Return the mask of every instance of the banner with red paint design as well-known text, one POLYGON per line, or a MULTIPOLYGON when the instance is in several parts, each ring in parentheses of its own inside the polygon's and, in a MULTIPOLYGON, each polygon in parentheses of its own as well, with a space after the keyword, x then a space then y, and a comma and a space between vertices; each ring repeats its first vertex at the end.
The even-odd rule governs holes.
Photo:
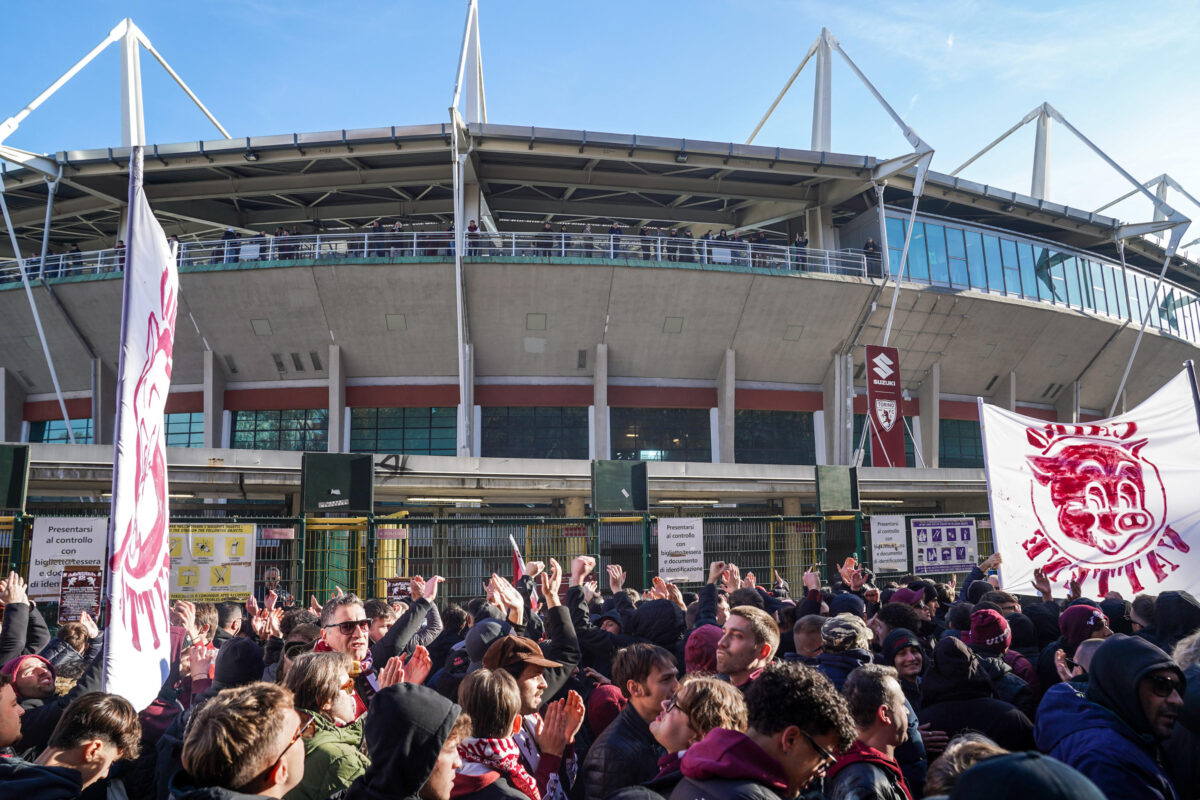
POLYGON ((1001 587, 1011 592, 1037 594, 1032 585, 1034 569, 1044 570, 1056 596, 1065 596, 1070 580, 1079 580, 1084 596, 1099 598, 1114 590, 1128 600, 1137 594, 1194 588, 1200 575, 1200 419, 1194 374, 1189 362, 1186 369, 1133 410, 1110 419, 1081 424, 1056 424, 1020 415, 979 401, 993 534, 996 550, 1004 557, 1000 570, 1001 587))

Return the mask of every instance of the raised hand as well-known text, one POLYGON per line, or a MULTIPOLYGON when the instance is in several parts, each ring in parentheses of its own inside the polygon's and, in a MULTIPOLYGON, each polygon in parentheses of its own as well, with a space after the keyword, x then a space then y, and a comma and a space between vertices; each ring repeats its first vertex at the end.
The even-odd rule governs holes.
POLYGON ((494 573, 491 580, 491 589, 495 594, 497 602, 506 609, 509 620, 515 624, 523 624, 524 601, 519 592, 504 578, 494 573))
POLYGON ((258 639, 263 640, 267 638, 268 634, 268 620, 265 612, 262 612, 251 618, 251 624, 255 634, 258 639))
POLYGON ((714 561, 710 563, 709 574, 707 583, 712 584, 716 584, 722 577, 727 567, 726 561, 714 561))
POLYGON ((571 573, 568 586, 574 586, 583 584, 587 575, 590 574, 595 567, 596 562, 594 558, 589 556, 578 556, 573 559, 571 563, 571 573))
POLYGON ((821 576, 817 570, 817 566, 813 565, 810 569, 806 570, 802 578, 803 584, 806 590, 820 590, 821 586, 821 576))
POLYGON ((550 558, 550 570, 541 573, 538 577, 540 587, 545 604, 549 609, 561 605, 559 594, 562 577, 562 568, 555 559, 550 558))
POLYGON ((861 590, 866 580, 866 576, 864 570, 860 569, 856 569, 850 573, 850 580, 848 581, 848 585, 851 591, 857 591, 861 590))
POLYGON ((435 575, 423 583, 421 596, 418 596, 414 591, 413 596, 415 598, 422 597, 432 603, 436 600, 439 584, 445 580, 441 575, 435 575))
POLYGON ((743 588, 756 588, 757 584, 756 577, 752 571, 748 571, 743 579, 742 584, 743 588))
POLYGON ((997 568, 1002 562, 1002 557, 998 551, 985 559, 980 565, 980 570, 986 574, 989 570, 997 568))
POLYGON ((585 717, 586 707, 580 695, 572 689, 562 701, 566 723, 567 741, 571 743, 581 727, 585 717))
POLYGON ((1072 578, 1068 583, 1068 594, 1067 598, 1068 602, 1075 600, 1082 596, 1081 586, 1078 580, 1072 578))
POLYGON ((535 578, 544 571, 545 567, 544 563, 540 561, 528 561, 525 565, 525 576, 532 578, 535 578))
POLYGON ((80 614, 79 621, 85 628, 90 639, 94 639, 98 637, 100 633, 99 627, 85 609, 80 614))
POLYGON ((595 682, 597 686, 612 685, 612 681, 604 676, 593 668, 584 668, 583 671, 586 676, 595 682))
POLYGON ((8 578, 0 595, 0 599, 5 605, 12 604, 28 603, 28 598, 26 590, 27 586, 25 580, 18 574, 14 571, 9 573, 8 578))
POLYGON ((275 590, 269 590, 266 595, 265 600, 265 610, 272 611, 275 607, 279 596, 275 590))
POLYGON ((627 576, 625 570, 619 564, 609 564, 607 570, 610 590, 614 595, 622 591, 627 576))
POLYGON ((259 609, 256 599, 253 594, 250 594, 245 601, 245 608, 249 616, 253 618, 257 616, 259 609))
POLYGON ((1052 599, 1052 587, 1049 579, 1042 568, 1035 568, 1033 572, 1033 585, 1045 602, 1052 599))
POLYGON ((266 612, 267 626, 267 637, 282 638, 281 623, 284 613, 283 608, 275 608, 266 612))
POLYGON ((199 639, 199 629, 195 619, 195 605, 189 601, 183 600, 179 600, 174 603, 173 609, 180 619, 180 624, 190 639, 195 640, 199 639))
POLYGON ((683 598, 682 591, 673 583, 666 583, 666 598, 674 604, 686 612, 687 605, 683 598))
POLYGON ((568 735, 568 720, 565 708, 565 699, 549 704, 538 722, 534 737, 541 753, 561 756, 573 735, 568 735))
POLYGON ((432 665, 431 657, 425 647, 418 645, 411 656, 404 665, 403 681, 415 684, 423 684, 431 671, 432 665))
POLYGON ((217 650, 209 645, 201 644, 190 648, 190 657, 191 675, 193 679, 208 678, 212 677, 212 667, 216 660, 217 650))
POLYGON ((382 670, 379 671, 378 678, 379 688, 381 689, 404 682, 405 678, 405 669, 403 657, 398 656, 391 657, 382 670))
POLYGON ((318 601, 315 594, 310 596, 310 603, 309 610, 311 612, 319 617, 323 607, 318 601))

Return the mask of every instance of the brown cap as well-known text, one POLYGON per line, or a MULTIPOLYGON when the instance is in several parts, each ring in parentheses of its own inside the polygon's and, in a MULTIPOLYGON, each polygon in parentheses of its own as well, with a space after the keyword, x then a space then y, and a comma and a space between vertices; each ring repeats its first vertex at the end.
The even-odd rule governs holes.
POLYGON ((539 645, 532 640, 524 637, 505 636, 498 639, 489 646, 482 660, 483 667, 489 669, 501 669, 519 663, 530 664, 550 668, 555 668, 563 666, 562 664, 545 658, 539 645))

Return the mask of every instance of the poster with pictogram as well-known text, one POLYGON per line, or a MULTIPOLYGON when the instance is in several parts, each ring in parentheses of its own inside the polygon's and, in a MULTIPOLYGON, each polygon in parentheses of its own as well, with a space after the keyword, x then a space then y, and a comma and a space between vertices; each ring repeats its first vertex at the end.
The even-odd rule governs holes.
POLYGON ((253 586, 256 526, 252 524, 171 524, 169 530, 168 553, 171 562, 170 579, 170 598, 193 601, 219 602, 226 600, 243 600, 252 592, 253 586))

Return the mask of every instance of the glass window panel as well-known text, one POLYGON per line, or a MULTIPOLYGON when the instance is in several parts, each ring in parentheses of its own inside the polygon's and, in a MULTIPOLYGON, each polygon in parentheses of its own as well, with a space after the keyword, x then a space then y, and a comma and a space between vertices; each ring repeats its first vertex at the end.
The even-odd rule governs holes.
POLYGON ((908 278, 914 281, 925 283, 929 283, 929 268, 927 252, 925 242, 925 223, 918 222, 914 224, 908 257, 908 278))
POLYGON ((1037 274, 1032 245, 1022 242, 1017 245, 1023 292, 1025 296, 1031 299, 1050 300, 1052 296, 1049 285, 1049 274, 1045 275, 1045 281, 1037 274))
POLYGON ((815 464, 815 440, 812 412, 781 411, 737 410, 735 417, 735 459, 737 463, 778 464, 815 464))
POLYGON ((1097 262, 1091 261, 1089 264, 1089 270, 1090 282, 1095 310, 1104 313, 1108 313, 1108 308, 1103 277, 1103 266, 1097 262))
POLYGON ((987 284, 990 290, 1002 293, 1006 292, 1000 242, 996 236, 983 235, 984 249, 986 256, 987 284))
POLYGON ((947 468, 981 468, 983 464, 983 450, 980 424, 973 420, 962 420, 940 419, 939 424, 939 466, 947 468))
POLYGON ((487 457, 526 458, 559 458, 586 459, 588 455, 588 426, 586 409, 555 407, 523 408, 518 407, 494 407, 482 409, 484 425, 497 433, 490 439, 482 442, 482 456, 487 457))
POLYGON ((1129 318, 1129 307, 1127 293, 1128 285, 1125 278, 1125 274, 1121 267, 1114 265, 1113 269, 1114 287, 1114 292, 1117 302, 1117 312, 1120 317, 1127 319, 1129 318))
POLYGON ((925 224, 925 238, 928 257, 929 271, 931 282, 937 285, 949 285, 950 280, 944 228, 939 225, 925 224))
POLYGON ((1077 308, 1081 307, 1082 303, 1080 294, 1079 271, 1079 266, 1078 259, 1074 257, 1068 257, 1064 262, 1063 268, 1065 275, 1068 303, 1072 306, 1077 308))
POLYGON ((966 252, 967 256, 969 277, 971 286, 978 289, 986 289, 988 286, 986 265, 984 255, 982 234, 976 232, 967 231, 965 235, 966 252))
POLYGON ((711 461, 711 443, 709 413, 708 409, 654 409, 612 408, 611 413, 612 424, 611 447, 614 458, 624 460, 711 461))
POLYGON ((1004 282, 1007 293, 1023 297, 1020 278, 1016 242, 1002 238, 1000 242, 1001 258, 1004 269, 1004 282))
POLYGON ((948 257, 955 258, 966 259, 967 256, 965 250, 963 237, 964 233, 961 229, 950 227, 944 228, 946 238, 948 257))
MULTIPOLYGON (((863 428, 866 423, 866 416, 862 414, 854 414, 854 422, 853 445, 856 449, 860 441, 864 441, 863 466, 872 466, 872 449, 869 436, 863 440, 863 428)), ((910 467, 916 466, 915 448, 911 437, 912 423, 912 417, 905 416, 905 466, 910 467)), ((880 459, 886 466, 886 459, 880 459)))

